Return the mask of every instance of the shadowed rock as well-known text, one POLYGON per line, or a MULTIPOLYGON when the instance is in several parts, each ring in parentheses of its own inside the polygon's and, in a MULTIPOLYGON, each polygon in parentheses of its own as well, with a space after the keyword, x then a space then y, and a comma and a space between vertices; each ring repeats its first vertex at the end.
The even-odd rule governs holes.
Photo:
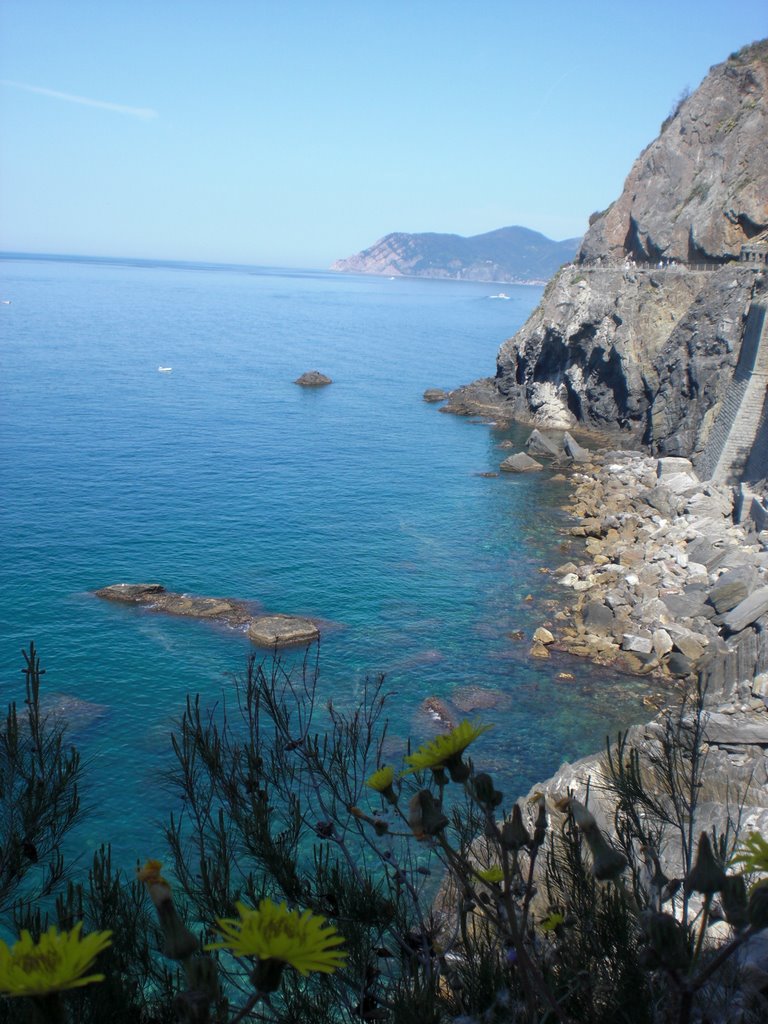
POLYGON ((590 460, 590 452, 577 443, 570 433, 566 431, 563 437, 563 445, 566 455, 571 458, 574 462, 585 463, 590 460))
POLYGON ((550 438, 543 434, 538 429, 534 429, 528 438, 525 444, 527 452, 533 455, 537 455, 556 460, 560 458, 562 453, 558 447, 550 438))

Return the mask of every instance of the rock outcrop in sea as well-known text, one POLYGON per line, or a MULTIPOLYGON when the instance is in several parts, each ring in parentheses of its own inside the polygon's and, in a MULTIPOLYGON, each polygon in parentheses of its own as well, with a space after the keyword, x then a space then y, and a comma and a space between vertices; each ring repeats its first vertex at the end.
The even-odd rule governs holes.
POLYGON ((107 586, 94 592, 101 599, 140 606, 151 612, 205 620, 245 631, 252 642, 258 646, 274 649, 290 646, 308 645, 319 638, 320 632, 316 624, 307 618, 280 613, 257 614, 248 602, 225 598, 202 597, 168 591, 160 584, 153 583, 131 584, 121 583, 107 586))

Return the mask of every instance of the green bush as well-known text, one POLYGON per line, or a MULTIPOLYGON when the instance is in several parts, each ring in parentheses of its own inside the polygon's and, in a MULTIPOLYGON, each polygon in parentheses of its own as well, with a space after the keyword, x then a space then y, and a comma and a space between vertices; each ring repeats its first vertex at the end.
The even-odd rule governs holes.
MULTIPOLYGON (((726 867, 735 847, 733 833, 697 836, 698 793, 705 762, 702 743, 703 698, 695 692, 668 718, 656 751, 639 753, 621 735, 606 757, 599 804, 614 809, 613 840, 601 829, 590 805, 567 793, 553 807, 540 798, 512 805, 471 759, 489 726, 468 722, 387 764, 387 694, 382 679, 366 684, 359 706, 349 713, 317 705, 317 662, 294 677, 276 658, 261 664, 251 659, 229 702, 210 708, 190 697, 172 742, 176 761, 169 778, 177 799, 164 836, 173 886, 162 876, 160 861, 149 861, 136 875, 113 868, 108 847, 99 852, 86 881, 64 883, 59 838, 45 854, 60 866, 57 899, 47 915, 21 889, 6 924, 42 940, 51 920, 74 949, 81 937, 68 930, 80 921, 105 947, 73 977, 73 985, 15 999, 7 983, 13 961, 7 945, 0 950, 0 1020, 20 1023, 31 1009, 39 1020, 82 1022, 304 1022, 385 1021, 394 1024, 491 1024, 501 1021, 647 1024, 691 1021, 730 981, 735 951, 768 923, 768 843, 752 835, 739 861, 746 875, 726 867), (680 851, 681 877, 666 878, 662 866, 671 843, 680 851), (717 915, 731 923, 730 938, 710 943, 707 929, 717 915), (88 970, 97 970, 104 980, 85 985, 88 970)), ((28 733, 17 730, 3 748, 3 780, 31 755, 28 733)), ((61 727, 45 723, 36 701, 37 733, 66 764, 79 764, 64 748, 61 727)), ((60 800, 69 828, 77 819, 72 771, 60 800)), ((742 1022, 766 1009, 756 992, 739 1008, 742 1022)), ((40 684, 33 651, 26 678, 40 684)))

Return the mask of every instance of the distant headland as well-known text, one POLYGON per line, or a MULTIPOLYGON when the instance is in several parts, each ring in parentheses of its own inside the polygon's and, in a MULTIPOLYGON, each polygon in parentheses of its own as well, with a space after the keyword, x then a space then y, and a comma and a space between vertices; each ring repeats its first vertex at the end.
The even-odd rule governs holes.
POLYGON ((577 238, 554 241, 537 232, 521 226, 512 226, 465 238, 456 234, 430 233, 413 234, 398 232, 389 234, 358 254, 336 261, 330 269, 340 272, 490 282, 538 284, 546 282, 557 269, 574 258, 580 242, 577 238))

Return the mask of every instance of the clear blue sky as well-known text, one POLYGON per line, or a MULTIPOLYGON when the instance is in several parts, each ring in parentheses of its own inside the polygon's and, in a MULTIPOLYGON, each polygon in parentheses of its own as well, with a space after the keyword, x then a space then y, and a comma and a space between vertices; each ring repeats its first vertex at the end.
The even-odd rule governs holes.
POLYGON ((365 247, 389 231, 450 231, 468 235, 518 223, 557 239, 583 234, 589 214, 617 197, 634 158, 654 136, 684 87, 696 88, 710 67, 747 43, 768 36, 768 0, 528 1, 409 0, 0 0, 1 249, 20 251, 109 255, 319 267, 365 247))

